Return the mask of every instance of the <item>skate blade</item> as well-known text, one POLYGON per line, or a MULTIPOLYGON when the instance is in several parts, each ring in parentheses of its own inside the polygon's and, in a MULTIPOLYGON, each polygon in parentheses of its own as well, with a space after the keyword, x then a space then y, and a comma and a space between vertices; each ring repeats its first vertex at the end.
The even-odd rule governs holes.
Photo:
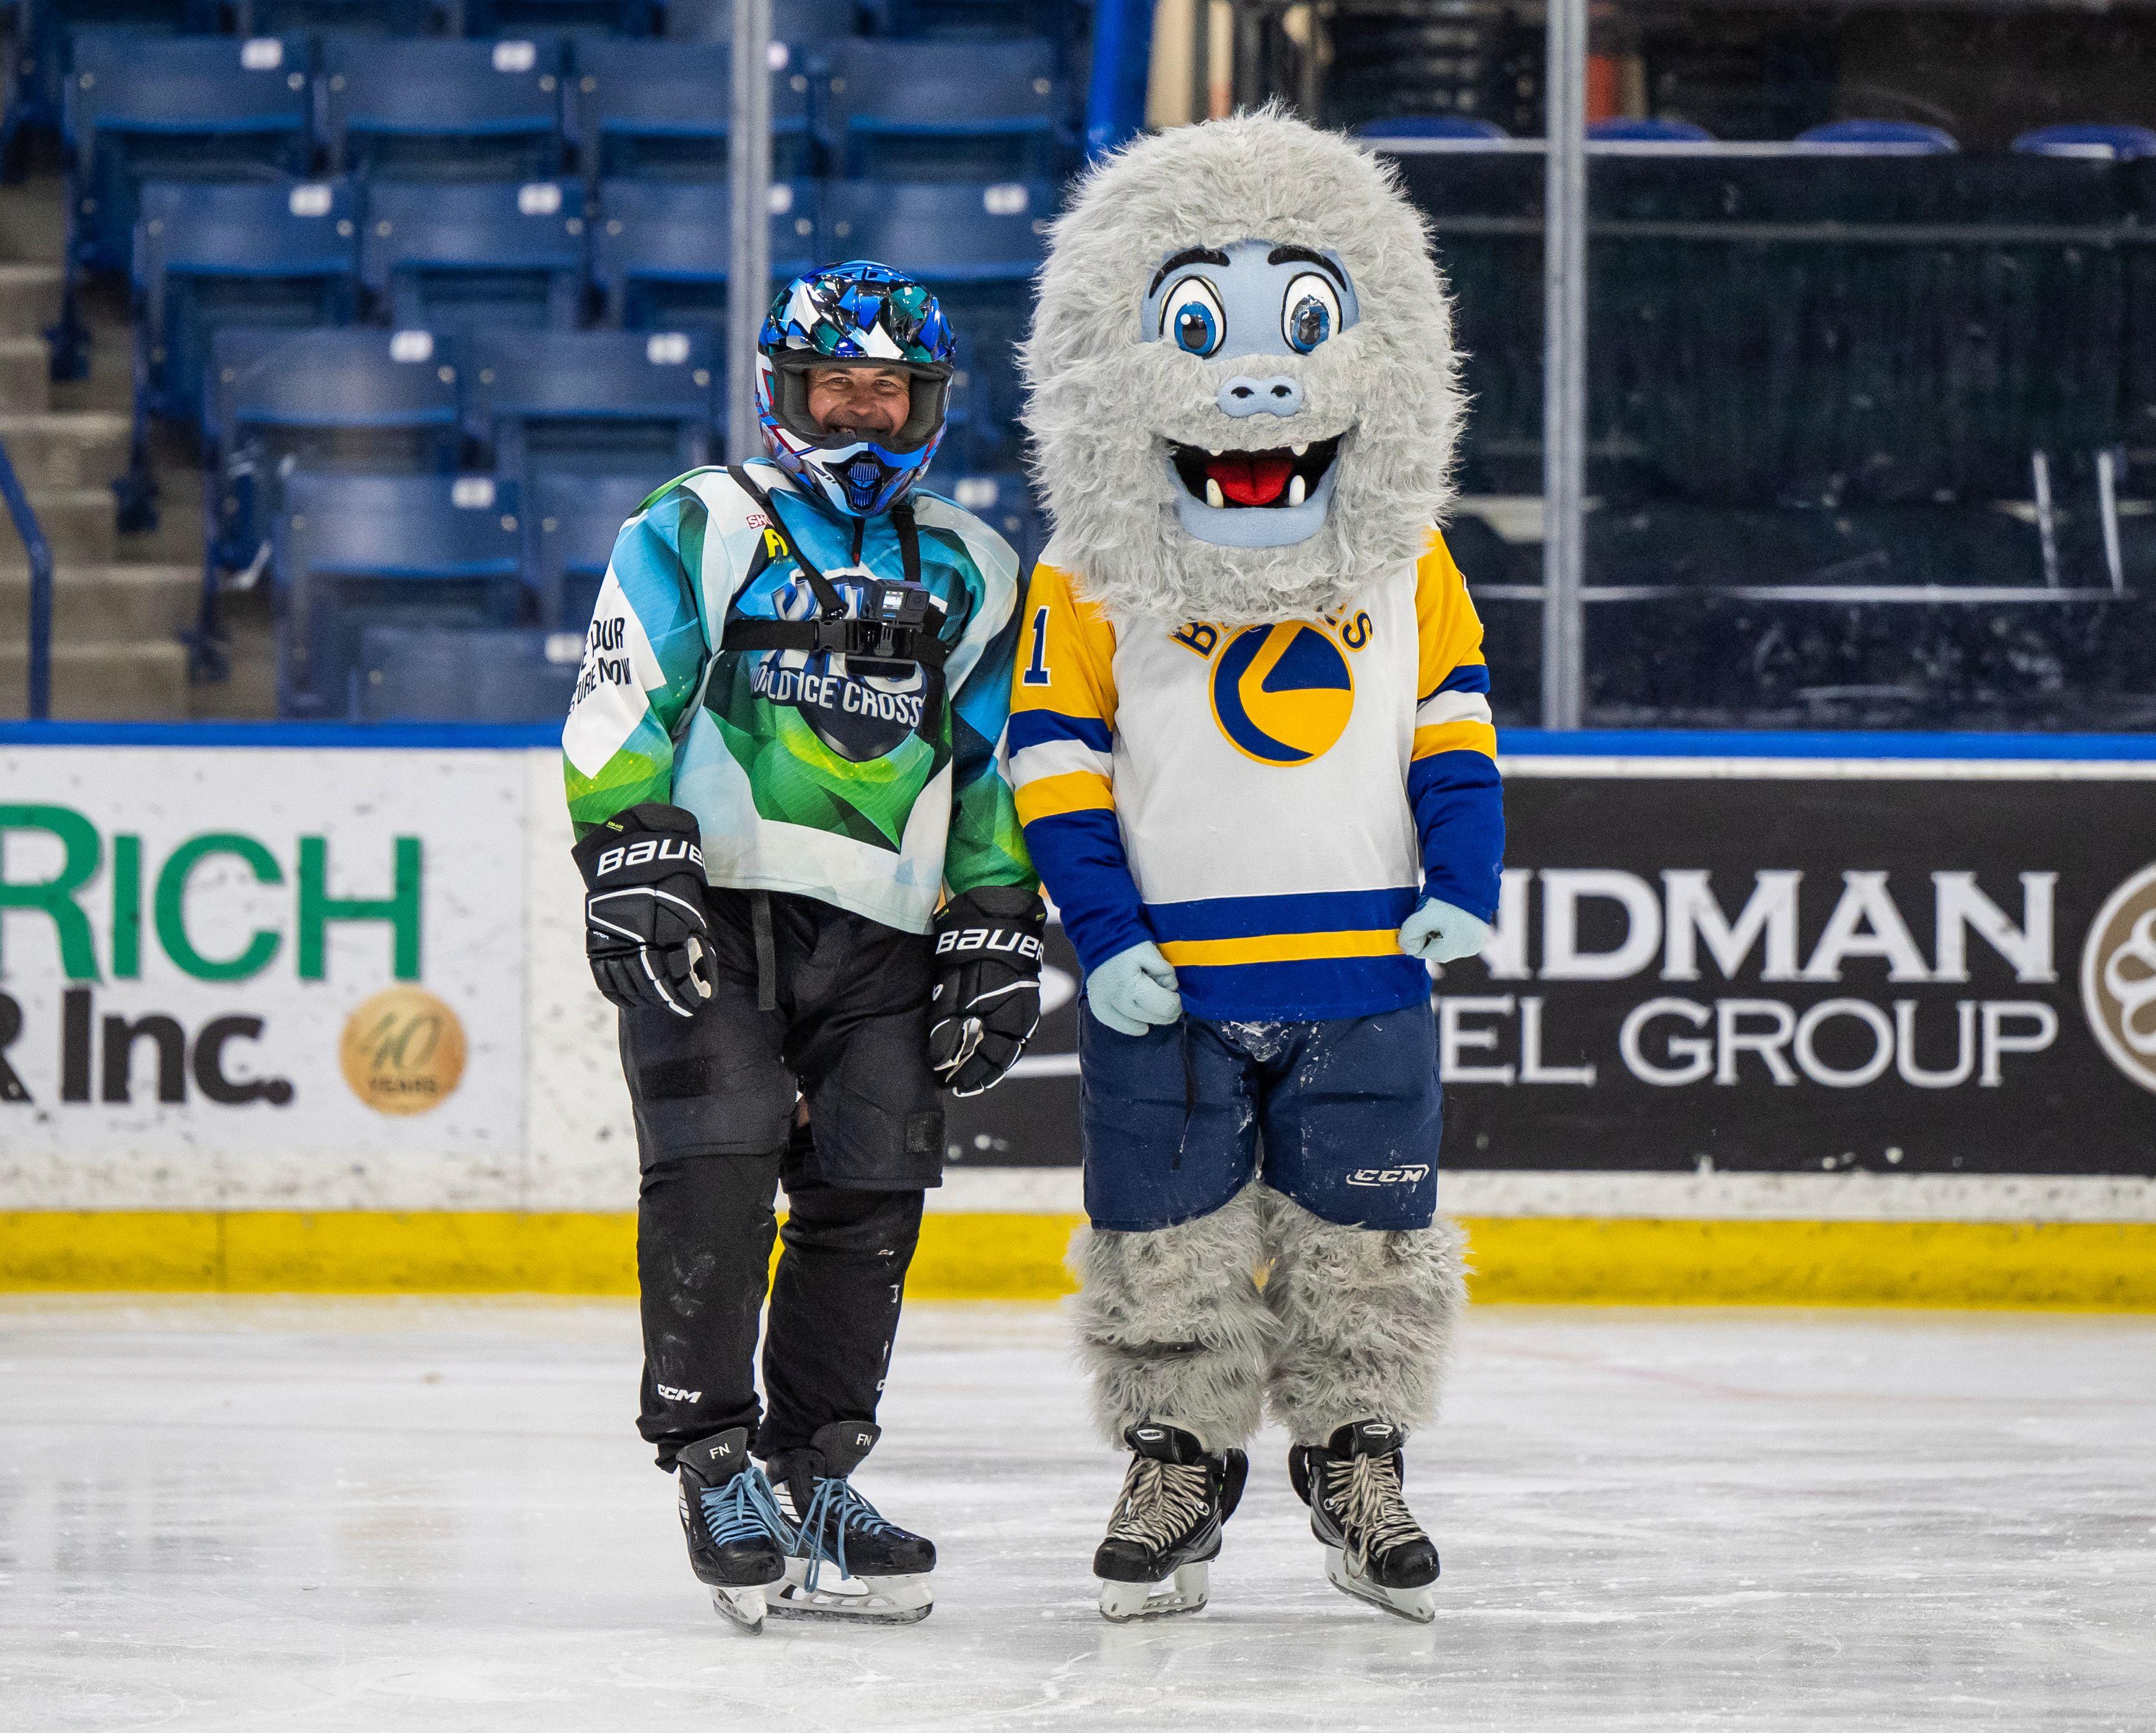
POLYGON ((1104 1618, 1119 1623, 1198 1612, 1207 1605, 1209 1597, 1209 1565, 1203 1561, 1181 1566, 1166 1583, 1158 1585, 1096 1579, 1100 1584, 1099 1608, 1104 1618))
POLYGON ((778 1586, 767 1607, 770 1617, 780 1619, 823 1620, 906 1625, 925 1619, 932 1609, 932 1593, 927 1575, 842 1577, 833 1569, 823 1571, 814 1589, 807 1585, 807 1561, 789 1557, 784 1582, 778 1586))
POLYGON ((1434 1623, 1435 1613, 1435 1588, 1428 1586, 1404 1589, 1388 1589, 1348 1570, 1342 1548, 1326 1547, 1327 1577, 1339 1591, 1412 1623, 1426 1625, 1434 1623))
POLYGON ((764 1586, 734 1588, 708 1585, 714 1609, 730 1623, 748 1633, 760 1633, 768 1609, 764 1586))

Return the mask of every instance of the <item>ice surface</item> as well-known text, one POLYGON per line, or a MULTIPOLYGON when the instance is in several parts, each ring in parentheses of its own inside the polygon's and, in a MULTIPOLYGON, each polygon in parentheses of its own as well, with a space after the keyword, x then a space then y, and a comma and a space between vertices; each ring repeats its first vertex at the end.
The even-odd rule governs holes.
POLYGON ((1086 1564, 1119 1482, 1121 1462, 1084 1432, 1082 1392, 1050 1310, 916 1305, 902 1328, 881 1444, 860 1484, 942 1548, 937 1611, 923 1625, 881 1631, 773 1627, 754 1639, 722 1628, 685 1569, 667 1482, 633 1436, 636 1325, 629 1306, 531 1302, 15 1300, 0 1302, 0 1726, 8 1729, 606 1730, 1196 1729, 2156 1728, 2156 1320, 2068 1316, 1493 1309, 1473 1317, 1446 1422, 1409 1446, 1409 1491, 1445 1560, 1435 1627, 1408 1627, 1333 1592, 1286 1484, 1282 1439, 1263 1438, 1204 1614, 1137 1628, 1109 1628, 1095 1612, 1086 1564))

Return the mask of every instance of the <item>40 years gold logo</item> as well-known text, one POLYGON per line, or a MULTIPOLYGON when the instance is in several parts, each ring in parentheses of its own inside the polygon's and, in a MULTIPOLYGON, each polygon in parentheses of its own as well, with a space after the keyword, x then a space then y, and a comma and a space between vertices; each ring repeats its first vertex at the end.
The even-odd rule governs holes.
POLYGON ((408 1115, 426 1112, 442 1104, 458 1087, 468 1057, 465 1032, 453 1008, 436 996, 415 987, 398 987, 379 992, 362 1003, 346 1020, 339 1049, 343 1074, 357 1096, 370 1108, 386 1115, 408 1115))
POLYGON ((2089 930, 2082 956, 2082 982, 2084 1007, 2092 1031, 2108 1057, 2136 1084, 2156 1092, 2156 864, 2150 864, 2121 884, 2106 901, 2089 930))

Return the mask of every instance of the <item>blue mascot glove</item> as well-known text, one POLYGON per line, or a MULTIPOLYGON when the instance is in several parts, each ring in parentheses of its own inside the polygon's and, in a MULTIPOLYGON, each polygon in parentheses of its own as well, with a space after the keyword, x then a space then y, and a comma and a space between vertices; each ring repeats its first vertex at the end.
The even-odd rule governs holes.
POLYGON ((1088 1004, 1096 1018, 1108 1028, 1128 1037, 1146 1035, 1149 1026, 1171 1024, 1180 1019, 1183 1007, 1173 970, 1155 943, 1144 941, 1121 951, 1089 974, 1086 985, 1088 1004))
POLYGON ((1425 896, 1400 928, 1399 941, 1401 951, 1427 963, 1446 963, 1476 955, 1481 950, 1492 931, 1489 924, 1466 910, 1435 898, 1425 896))

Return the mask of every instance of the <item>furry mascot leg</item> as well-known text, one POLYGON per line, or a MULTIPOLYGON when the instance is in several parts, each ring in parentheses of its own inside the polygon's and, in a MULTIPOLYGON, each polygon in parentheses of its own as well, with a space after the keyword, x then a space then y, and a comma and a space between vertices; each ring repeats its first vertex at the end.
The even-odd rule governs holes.
POLYGON ((1265 1391, 1270 1410, 1297 1444, 1323 1444, 1342 1427, 1367 1420, 1380 1420, 1404 1435, 1433 1419, 1456 1325, 1466 1307, 1464 1242, 1457 1225, 1442 1215, 1428 1229, 1378 1232, 1328 1223, 1281 1194, 1266 1190, 1262 1202, 1276 1260, 1263 1295, 1280 1331, 1265 1391))
POLYGON ((1278 1328, 1255 1284, 1255 1271, 1264 1255, 1257 1186, 1253 1185, 1209 1216, 1165 1229, 1136 1233, 1081 1229, 1073 1242, 1068 1264, 1083 1285, 1075 1305, 1081 1356, 1092 1379, 1096 1422, 1108 1442, 1121 1446, 1127 1428, 1149 1420, 1189 1432, 1211 1455, 1245 1444, 1260 1424, 1265 1372, 1278 1328))
POLYGON ((1323 1220, 1286 1197, 1268 1192, 1262 1202, 1276 1259, 1264 1295, 1281 1329, 1265 1392, 1270 1412, 1289 1429, 1291 1482, 1311 1510, 1312 1530, 1325 1549, 1327 1578, 1342 1592, 1414 1623, 1434 1620, 1439 1556, 1403 1500, 1406 1434, 1433 1418, 1454 1333, 1466 1303, 1464 1245, 1457 1224, 1440 1215, 1427 1229, 1380 1231, 1338 1226, 1323 1220))

